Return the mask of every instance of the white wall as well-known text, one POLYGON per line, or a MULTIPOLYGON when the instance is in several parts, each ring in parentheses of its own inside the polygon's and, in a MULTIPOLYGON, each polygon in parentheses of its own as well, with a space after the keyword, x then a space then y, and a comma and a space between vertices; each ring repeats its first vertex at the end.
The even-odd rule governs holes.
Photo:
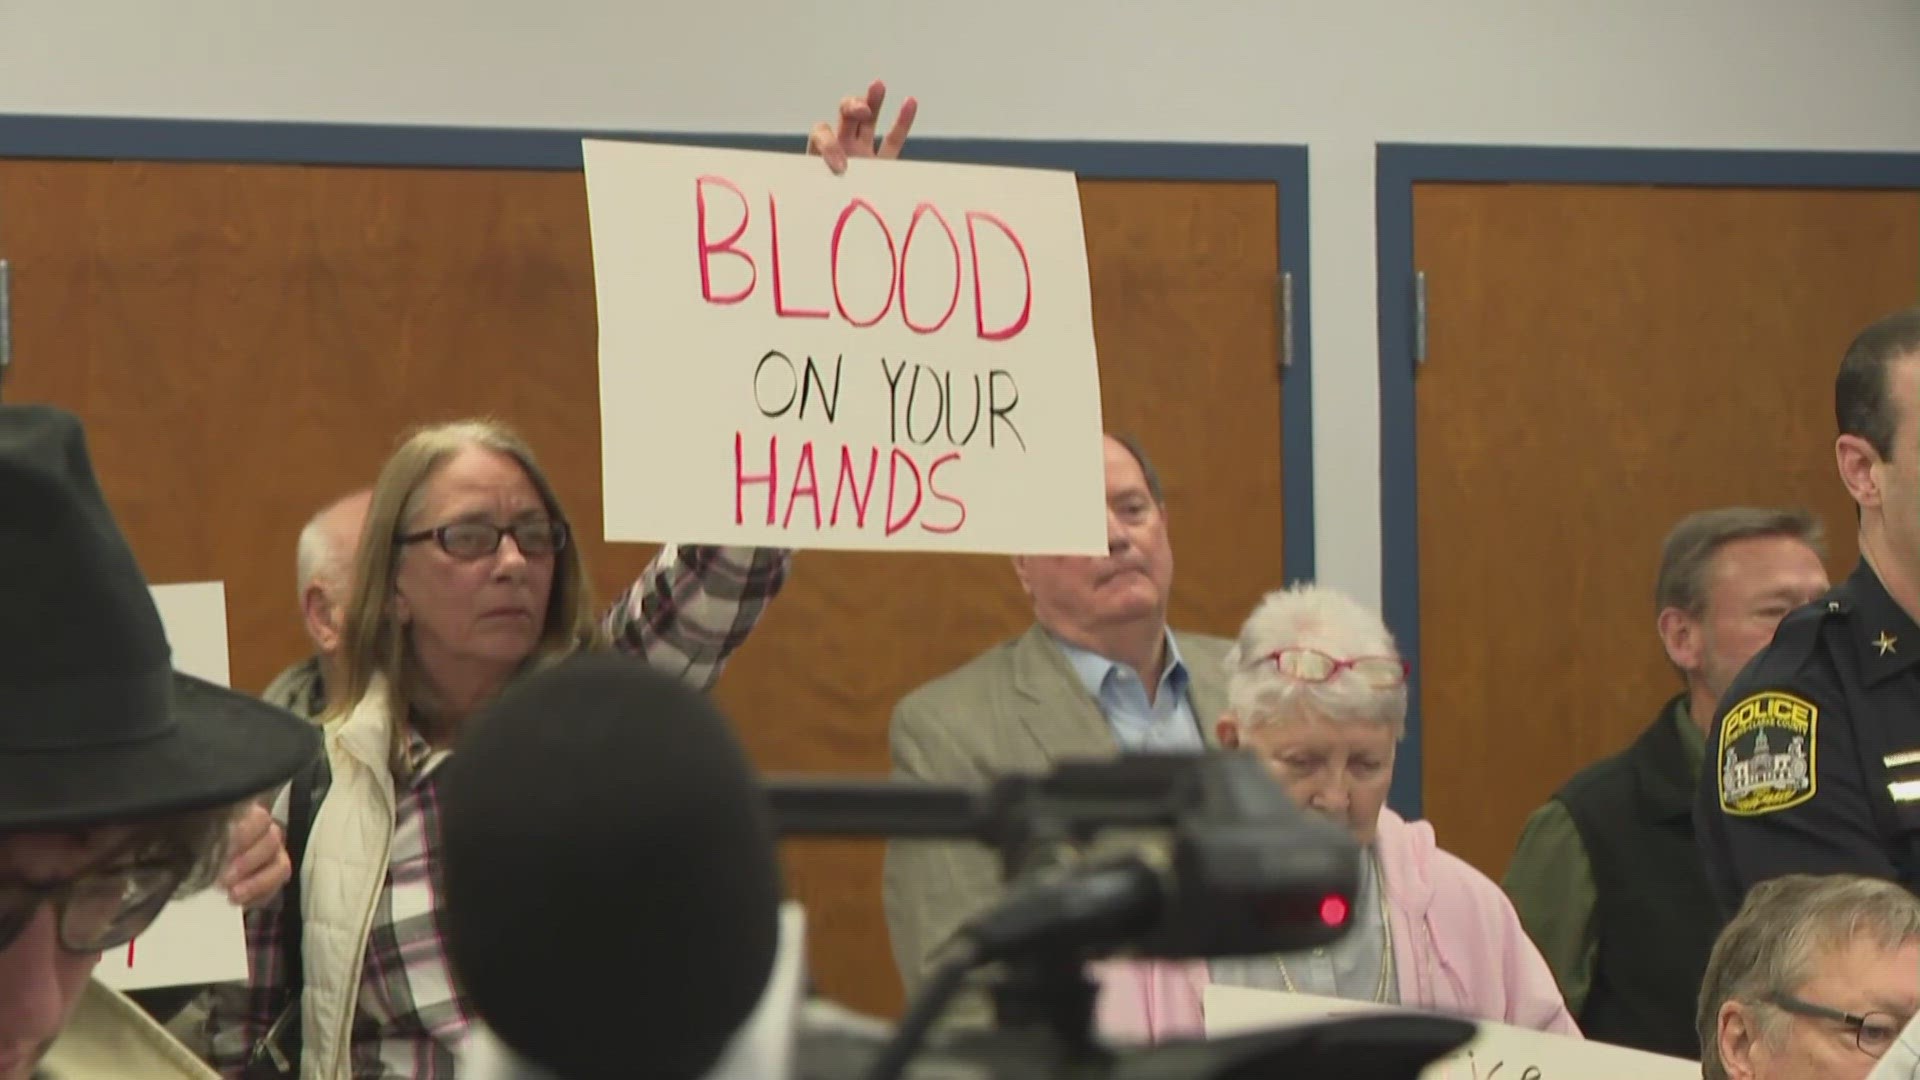
POLYGON ((1303 142, 1311 146, 1318 549, 1322 580, 1379 598, 1378 437, 1372 147, 1379 141, 1767 148, 1920 150, 1920 0, 979 0, 713 0, 315 0, 0 0, 0 112, 794 132, 796 136, 874 74, 921 98, 923 135, 1303 142))

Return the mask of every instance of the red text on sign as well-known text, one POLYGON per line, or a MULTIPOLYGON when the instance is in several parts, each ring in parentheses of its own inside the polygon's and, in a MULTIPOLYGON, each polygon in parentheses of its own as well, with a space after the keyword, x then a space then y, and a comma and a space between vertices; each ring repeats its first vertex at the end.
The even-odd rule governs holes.
MULTIPOLYGON (((919 201, 905 222, 890 222, 869 200, 854 196, 841 208, 825 241, 785 247, 777 194, 766 194, 765 254, 756 259, 755 238, 749 236, 753 202, 737 183, 723 177, 705 174, 695 181, 697 252, 702 297, 710 304, 729 305, 746 301, 759 289, 761 265, 766 265, 774 314, 782 318, 825 319, 835 315, 854 327, 871 327, 893 314, 914 333, 933 334, 946 326, 959 307, 964 273, 960 236, 948 216, 931 202, 919 201), (930 244, 951 259, 953 281, 933 298, 913 290, 910 255, 916 242, 930 244), (865 296, 853 296, 844 270, 854 259, 888 267, 881 293, 865 296), (785 267, 806 266, 809 281, 824 275, 829 285, 814 307, 789 297, 785 267), (722 259, 745 267, 746 282, 726 292, 714 279, 722 259), (870 226, 857 234, 849 228, 864 217, 870 226)), ((1025 245, 1013 227, 992 211, 968 210, 961 214, 972 289, 976 337, 990 341, 1012 340, 1028 326, 1033 306, 1032 270, 1025 245), (1017 259, 1020 281, 987 282, 981 270, 983 244, 1007 244, 1017 259), (1018 289, 1018 313, 990 328, 988 309, 1011 305, 991 304, 989 299, 1011 295, 1018 289)))
POLYGON ((735 485, 736 525, 744 525, 751 517, 759 523, 789 531, 795 527, 840 528, 843 521, 858 531, 877 526, 891 537, 917 522, 922 531, 944 535, 959 531, 968 516, 963 500, 940 489, 940 470, 961 458, 959 451, 948 451, 932 459, 923 469, 912 453, 895 446, 886 450, 884 509, 874 504, 875 489, 881 474, 881 446, 820 445, 809 439, 787 441, 784 450, 778 435, 768 435, 764 455, 759 452, 758 439, 750 451, 744 432, 735 433, 735 485), (950 507, 936 520, 921 512, 936 503, 950 507))

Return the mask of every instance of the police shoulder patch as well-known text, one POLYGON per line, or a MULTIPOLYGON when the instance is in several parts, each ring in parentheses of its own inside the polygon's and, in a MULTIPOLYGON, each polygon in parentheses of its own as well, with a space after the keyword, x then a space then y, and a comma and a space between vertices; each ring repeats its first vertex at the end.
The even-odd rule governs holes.
POLYGON ((1803 698, 1780 691, 1764 691, 1744 697, 1726 711, 1720 727, 1717 767, 1720 805, 1725 814, 1751 816, 1783 810, 1809 801, 1816 793, 1815 759, 1818 707, 1803 698))

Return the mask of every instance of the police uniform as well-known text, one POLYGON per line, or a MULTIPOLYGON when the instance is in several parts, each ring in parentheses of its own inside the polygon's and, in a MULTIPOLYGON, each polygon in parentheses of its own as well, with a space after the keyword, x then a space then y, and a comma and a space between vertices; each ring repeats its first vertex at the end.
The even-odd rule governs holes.
POLYGON ((1896 881, 1920 893, 1920 662, 1920 628, 1892 599, 1864 558, 1847 581, 1782 620, 1771 642, 1742 670, 1722 700, 1708 744, 1695 807, 1696 828, 1711 885, 1722 911, 1729 917, 1752 885, 1784 874, 1850 872, 1896 881))

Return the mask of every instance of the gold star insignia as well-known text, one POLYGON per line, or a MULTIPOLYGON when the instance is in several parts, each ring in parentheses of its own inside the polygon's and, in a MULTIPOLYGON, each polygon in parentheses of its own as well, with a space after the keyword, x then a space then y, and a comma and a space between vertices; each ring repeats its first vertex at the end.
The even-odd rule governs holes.
POLYGON ((1883 630, 1872 644, 1879 649, 1879 655, 1883 657, 1895 651, 1896 638, 1890 635, 1883 630))

